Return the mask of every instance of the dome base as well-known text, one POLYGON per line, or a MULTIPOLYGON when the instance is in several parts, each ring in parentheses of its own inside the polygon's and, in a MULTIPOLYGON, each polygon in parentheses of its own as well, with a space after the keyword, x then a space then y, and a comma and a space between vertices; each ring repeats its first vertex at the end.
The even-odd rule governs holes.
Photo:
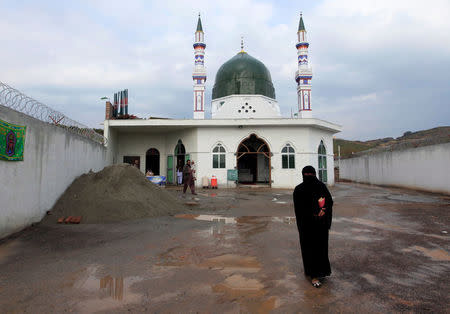
POLYGON ((240 119, 263 118, 281 118, 280 109, 278 103, 275 99, 260 95, 232 95, 214 99, 212 102, 212 119, 240 119))

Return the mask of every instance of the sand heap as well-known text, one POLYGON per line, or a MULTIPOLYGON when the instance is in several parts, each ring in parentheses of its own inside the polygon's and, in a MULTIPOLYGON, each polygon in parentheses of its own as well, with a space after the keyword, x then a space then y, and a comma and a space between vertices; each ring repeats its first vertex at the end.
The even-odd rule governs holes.
POLYGON ((82 216, 82 223, 97 223, 112 222, 173 214, 184 209, 184 205, 166 190, 152 183, 136 168, 127 164, 121 164, 106 167, 101 171, 96 173, 92 172, 82 175, 76 179, 72 183, 58 200, 48 215, 43 219, 48 222, 55 223, 59 217, 76 216, 82 216))

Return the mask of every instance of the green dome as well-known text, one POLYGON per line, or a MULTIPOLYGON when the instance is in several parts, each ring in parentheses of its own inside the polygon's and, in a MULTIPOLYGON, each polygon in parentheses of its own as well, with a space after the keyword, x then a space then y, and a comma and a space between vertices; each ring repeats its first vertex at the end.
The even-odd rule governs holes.
POLYGON ((212 99, 220 98, 226 96, 240 94, 263 95, 273 99, 275 99, 275 91, 272 82, 270 72, 263 63, 247 54, 246 52, 240 52, 221 66, 217 72, 212 94, 212 99))

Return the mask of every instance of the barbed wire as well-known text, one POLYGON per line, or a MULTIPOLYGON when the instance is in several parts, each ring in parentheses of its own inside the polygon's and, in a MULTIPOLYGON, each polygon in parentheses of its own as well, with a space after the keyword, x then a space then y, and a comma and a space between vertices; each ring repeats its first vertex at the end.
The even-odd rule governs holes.
POLYGON ((5 83, 0 82, 0 105, 10 108, 23 113, 47 123, 52 124, 65 129, 73 133, 77 134, 99 143, 105 144, 106 140, 105 137, 88 127, 80 123, 69 118, 60 112, 56 111, 34 99, 29 97, 5 83))

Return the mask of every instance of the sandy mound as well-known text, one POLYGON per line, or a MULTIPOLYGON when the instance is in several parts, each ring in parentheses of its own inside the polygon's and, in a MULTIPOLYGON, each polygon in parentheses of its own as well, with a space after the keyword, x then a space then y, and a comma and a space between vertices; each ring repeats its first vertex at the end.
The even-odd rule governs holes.
POLYGON ((169 215, 184 209, 184 205, 163 188, 152 183, 136 168, 127 164, 121 164, 105 167, 101 172, 84 174, 79 177, 70 185, 51 210, 51 215, 47 215, 44 219, 45 222, 55 223, 59 217, 76 216, 82 216, 82 223, 95 223, 114 222, 156 216, 169 215))

